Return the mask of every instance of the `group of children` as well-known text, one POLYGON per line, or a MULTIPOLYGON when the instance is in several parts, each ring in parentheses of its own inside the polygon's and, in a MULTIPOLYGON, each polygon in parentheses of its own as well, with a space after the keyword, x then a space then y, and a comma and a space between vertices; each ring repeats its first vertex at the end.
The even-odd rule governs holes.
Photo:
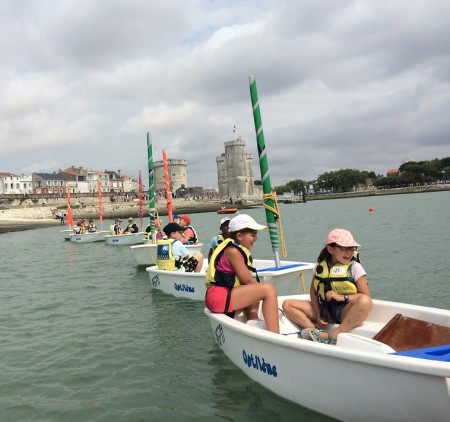
POLYGON ((93 219, 91 218, 87 224, 86 223, 85 219, 78 219, 76 224, 74 228, 73 229, 74 234, 79 234, 92 233, 97 231, 97 228, 95 224, 93 219))
MULTIPOLYGON (((328 234, 325 245, 318 257, 310 289, 310 300, 289 299, 283 302, 283 314, 302 328, 301 337, 312 341, 335 345, 337 336, 341 333, 349 331, 361 324, 366 318, 372 306, 372 301, 364 269, 358 259, 357 249, 360 245, 355 241, 349 231, 339 228, 333 230, 328 234), (334 331, 326 331, 328 324, 338 324, 334 331)), ((259 283, 252 276, 253 271, 251 251, 258 238, 257 233, 267 227, 257 223, 250 215, 240 214, 231 219, 226 217, 220 221, 220 233, 212 238, 209 246, 205 304, 211 312, 232 314, 239 309, 244 309, 248 320, 257 320, 260 301, 267 331, 279 333, 279 321, 277 293, 275 287, 270 283, 259 283)), ((168 238, 158 248, 158 266, 167 269, 190 272, 200 272, 203 265, 203 256, 200 252, 190 256, 185 244, 189 242, 197 243, 197 235, 190 225, 190 218, 176 216, 177 220, 165 226, 163 230, 168 238)))
POLYGON ((110 234, 113 235, 117 235, 128 234, 137 233, 139 232, 139 228, 135 222, 133 217, 129 217, 128 222, 128 223, 125 229, 121 227, 121 225, 122 219, 118 218, 115 219, 115 224, 110 226, 110 234))

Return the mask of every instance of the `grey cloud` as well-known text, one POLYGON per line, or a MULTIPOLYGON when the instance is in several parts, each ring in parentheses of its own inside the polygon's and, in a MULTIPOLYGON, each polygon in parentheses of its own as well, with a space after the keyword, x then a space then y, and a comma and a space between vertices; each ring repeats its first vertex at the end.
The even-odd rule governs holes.
POLYGON ((0 3, 0 43, 2 50, 0 61, 0 87, 5 94, 0 100, 0 136, 3 152, 0 158, 0 170, 21 173, 23 169, 55 163, 60 167, 75 165, 103 168, 120 168, 123 172, 136 176, 139 169, 146 170, 146 132, 151 130, 156 150, 167 149, 169 156, 188 160, 188 181, 190 185, 216 185, 216 157, 224 151, 224 142, 233 140, 232 126, 237 125, 237 133, 247 140, 247 150, 254 155, 255 178, 259 178, 255 138, 248 83, 250 74, 256 77, 273 184, 282 184, 291 179, 313 179, 323 172, 343 168, 355 168, 383 173, 408 158, 421 160, 450 156, 449 125, 446 111, 450 101, 449 76, 450 55, 448 50, 450 2, 417 0, 382 3, 351 0, 335 2, 250 1, 240 2, 196 0, 171 2, 111 1, 80 2, 71 0, 30 2, 7 0, 0 3), (100 156, 90 153, 94 145, 100 156))

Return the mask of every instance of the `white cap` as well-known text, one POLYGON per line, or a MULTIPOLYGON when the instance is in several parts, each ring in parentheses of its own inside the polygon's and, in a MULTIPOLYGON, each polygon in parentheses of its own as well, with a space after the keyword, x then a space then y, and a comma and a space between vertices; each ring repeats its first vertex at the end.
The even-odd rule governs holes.
POLYGON ((220 227, 226 222, 232 220, 228 217, 225 217, 220 220, 220 224, 219 228, 220 227))
POLYGON ((244 214, 239 214, 239 215, 231 219, 229 226, 229 232, 235 232, 243 230, 243 229, 260 230, 267 228, 266 226, 258 224, 251 216, 244 214))

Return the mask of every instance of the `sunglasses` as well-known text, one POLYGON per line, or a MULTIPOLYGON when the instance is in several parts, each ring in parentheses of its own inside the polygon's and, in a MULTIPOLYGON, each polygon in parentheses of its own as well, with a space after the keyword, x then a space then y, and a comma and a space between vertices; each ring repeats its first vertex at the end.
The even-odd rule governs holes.
POLYGON ((351 251, 353 252, 357 250, 357 247, 356 246, 350 247, 346 247, 338 245, 333 245, 333 248, 337 248, 341 250, 342 251, 351 251))

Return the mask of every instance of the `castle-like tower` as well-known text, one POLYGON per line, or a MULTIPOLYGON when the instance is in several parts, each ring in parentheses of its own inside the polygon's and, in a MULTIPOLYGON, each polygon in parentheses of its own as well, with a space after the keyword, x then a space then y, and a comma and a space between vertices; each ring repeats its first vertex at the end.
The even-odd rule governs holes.
MULTIPOLYGON (((183 185, 187 187, 186 160, 169 159, 167 160, 170 183, 171 190, 175 191, 183 185)), ((164 172, 163 161, 154 161, 154 174, 155 192, 165 192, 165 187, 164 172)))
POLYGON ((225 143, 225 153, 222 153, 221 156, 216 158, 218 178, 219 195, 223 196, 236 198, 248 195, 254 195, 254 179, 252 161, 252 155, 245 152, 245 141, 238 137, 236 140, 225 143))

